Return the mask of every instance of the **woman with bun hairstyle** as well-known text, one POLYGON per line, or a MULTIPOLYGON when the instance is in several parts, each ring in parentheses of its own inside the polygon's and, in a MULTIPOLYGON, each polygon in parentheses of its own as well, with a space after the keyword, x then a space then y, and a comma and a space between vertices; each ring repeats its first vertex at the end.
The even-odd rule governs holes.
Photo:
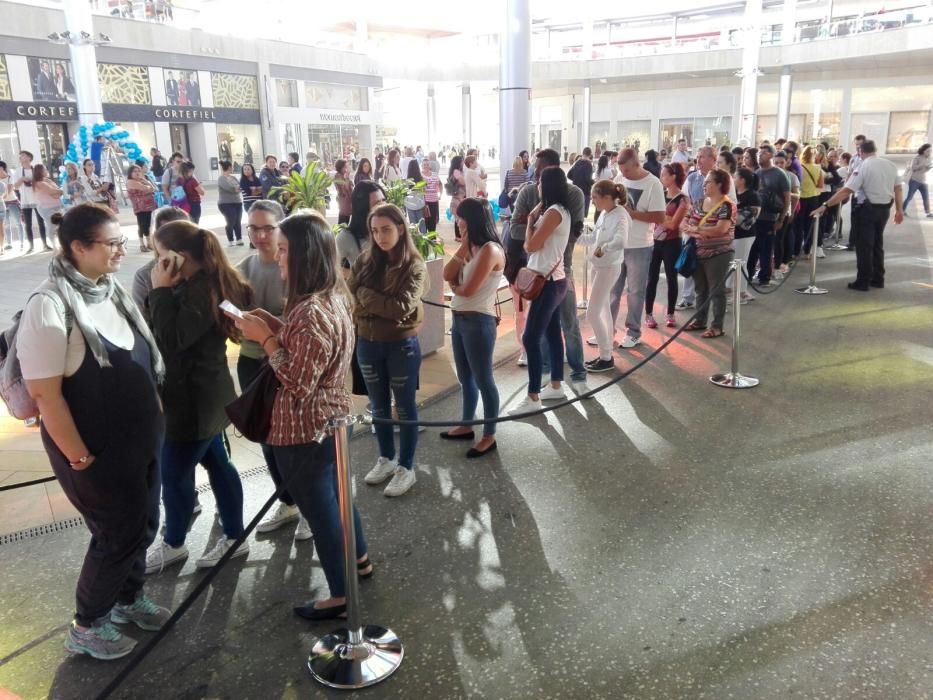
MULTIPOLYGON (((166 363, 166 377, 162 393, 167 425, 161 460, 165 522, 164 540, 152 546, 147 555, 147 574, 184 560, 188 554, 185 540, 195 501, 193 470, 199 462, 206 467, 224 530, 221 537, 197 563, 198 567, 213 567, 243 532, 243 493, 240 478, 225 449, 222 432, 230 424, 224 407, 236 397, 226 357, 226 340, 239 341, 239 331, 218 306, 225 299, 243 310, 251 305, 251 290, 241 274, 230 265, 214 233, 187 221, 174 221, 159 228, 152 237, 158 258, 151 274, 153 288, 149 295, 149 308, 154 334, 166 363)), ((249 547, 245 541, 232 556, 247 555, 249 547)))
POLYGON ((81 514, 92 536, 77 585, 75 618, 66 635, 65 646, 70 652, 108 661, 130 654, 137 643, 113 625, 132 622, 144 630, 158 630, 171 613, 153 603, 143 591, 146 549, 154 539, 159 519, 159 451, 165 425, 156 385, 165 372, 161 355, 141 314, 116 277, 126 253, 127 239, 122 235, 117 217, 106 207, 84 203, 51 217, 59 229, 60 253, 51 259, 49 277, 27 301, 14 342, 26 386, 41 413, 40 433, 50 464, 67 498, 81 514))
POLYGON ((624 185, 615 183, 611 180, 604 179, 596 182, 591 191, 591 199, 598 213, 594 231, 580 237, 577 242, 592 248, 589 261, 594 271, 594 275, 586 317, 594 332, 599 349, 599 356, 585 365, 589 372, 604 372, 615 368, 612 358, 613 324, 610 309, 610 291, 618 278, 624 250, 627 244, 631 218, 623 206, 627 201, 627 193, 624 185))

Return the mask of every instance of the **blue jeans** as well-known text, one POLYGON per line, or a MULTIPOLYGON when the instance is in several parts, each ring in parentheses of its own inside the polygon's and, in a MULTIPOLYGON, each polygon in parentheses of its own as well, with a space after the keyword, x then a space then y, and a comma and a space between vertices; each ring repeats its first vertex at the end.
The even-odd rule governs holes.
POLYGON ((922 201, 925 213, 929 215, 931 211, 930 206, 928 186, 926 183, 922 183, 912 179, 910 179, 908 183, 908 191, 903 204, 903 209, 906 210, 915 193, 919 191, 922 201))
MULTIPOLYGON (((420 345, 417 336, 393 342, 376 342, 358 339, 357 351, 360 368, 364 378, 374 418, 391 418, 390 392, 394 397, 399 420, 417 420, 416 392, 421 362, 420 345)), ((412 470, 418 437, 417 426, 404 426, 400 428, 398 465, 412 470)), ((374 425, 381 456, 391 460, 396 456, 393 425, 374 425)))
POLYGON ((163 443, 161 456, 162 492, 166 520, 165 543, 177 548, 184 543, 195 500, 194 471, 199 462, 206 468, 222 522, 224 534, 230 539, 238 537, 243 533, 243 490, 239 475, 227 454, 222 434, 204 440, 187 442, 177 441, 166 438, 163 443))
MULTIPOLYGON (((560 304, 559 310, 560 324, 562 329, 567 361, 571 369, 571 381, 585 381, 587 376, 582 335, 580 331, 577 304, 572 269, 564 266, 567 283, 567 289, 566 294, 560 304)), ((542 338, 542 357, 548 358, 547 342, 546 338, 542 338)), ((550 368, 549 360, 544 360, 542 372, 548 372, 550 368)))
MULTIPOLYGON (((493 355, 496 339, 496 318, 484 313, 460 314, 454 311, 451 340, 458 380, 462 389, 463 421, 473 421, 480 393, 483 399, 484 419, 488 421, 497 417, 499 412, 499 395, 493 373, 493 355)), ((496 423, 486 422, 483 427, 483 436, 493 436, 496 431, 496 423)))
POLYGON ((641 322, 644 311, 650 265, 653 254, 653 246, 642 248, 626 248, 620 274, 618 279, 610 293, 610 309, 614 328, 617 320, 623 289, 626 295, 627 313, 625 324, 627 331, 627 335, 634 339, 639 339, 641 334, 641 322))
POLYGON ((550 376, 552 381, 563 381, 564 346, 561 332, 560 309, 561 303, 567 294, 568 283, 567 279, 546 281, 540 295, 531 303, 522 340, 527 355, 529 381, 528 394, 540 394, 543 361, 542 338, 546 340, 549 353, 550 376))
MULTIPOLYGON (((314 544, 332 596, 345 597, 345 584, 343 538, 338 500, 334 438, 328 437, 321 444, 313 443, 272 447, 280 472, 302 514, 308 522, 314 538, 314 544)), ((358 558, 366 554, 368 549, 358 511, 354 505, 354 518, 356 553, 358 558)))

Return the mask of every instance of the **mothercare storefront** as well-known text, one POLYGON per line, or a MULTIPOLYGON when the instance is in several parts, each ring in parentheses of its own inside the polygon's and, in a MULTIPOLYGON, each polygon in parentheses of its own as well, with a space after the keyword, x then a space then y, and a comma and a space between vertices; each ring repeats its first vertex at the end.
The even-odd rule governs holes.
POLYGON ((358 156, 370 154, 372 141, 369 112, 334 112, 327 110, 317 110, 307 128, 309 148, 319 154, 324 162, 331 163, 338 158, 352 153, 358 156))

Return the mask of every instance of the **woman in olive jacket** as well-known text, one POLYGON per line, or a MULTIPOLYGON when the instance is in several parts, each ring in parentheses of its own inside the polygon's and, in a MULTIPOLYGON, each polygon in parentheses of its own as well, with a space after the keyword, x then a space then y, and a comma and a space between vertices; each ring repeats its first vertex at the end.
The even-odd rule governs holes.
MULTIPOLYGON (((148 297, 154 335, 167 367, 162 393, 166 419, 166 436, 161 453, 162 487, 166 521, 163 541, 153 544, 147 555, 147 574, 184 560, 188 554, 185 539, 195 500, 194 470, 199 461, 207 470, 223 526, 223 535, 197 563, 197 567, 213 567, 243 532, 243 493, 240 478, 225 449, 222 433, 229 423, 224 407, 236 397, 226 357, 226 340, 238 340, 238 331, 217 305, 226 298, 241 309, 250 306, 250 287, 228 261, 214 234, 188 221, 175 221, 160 228, 153 237, 158 260, 152 272, 153 288, 148 297)), ((248 554, 248 543, 244 542, 232 556, 248 554)))

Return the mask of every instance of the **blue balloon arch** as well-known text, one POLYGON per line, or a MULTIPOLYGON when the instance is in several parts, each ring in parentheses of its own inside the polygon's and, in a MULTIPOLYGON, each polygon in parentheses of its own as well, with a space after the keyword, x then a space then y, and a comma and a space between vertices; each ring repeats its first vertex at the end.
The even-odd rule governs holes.
POLYGON ((149 159, 143 153, 128 131, 120 129, 114 122, 95 123, 90 127, 82 124, 79 128, 75 138, 69 145, 64 157, 65 162, 72 162, 80 166, 82 162, 90 156, 92 141, 101 136, 108 141, 118 144, 131 161, 142 160, 149 164, 149 159))

